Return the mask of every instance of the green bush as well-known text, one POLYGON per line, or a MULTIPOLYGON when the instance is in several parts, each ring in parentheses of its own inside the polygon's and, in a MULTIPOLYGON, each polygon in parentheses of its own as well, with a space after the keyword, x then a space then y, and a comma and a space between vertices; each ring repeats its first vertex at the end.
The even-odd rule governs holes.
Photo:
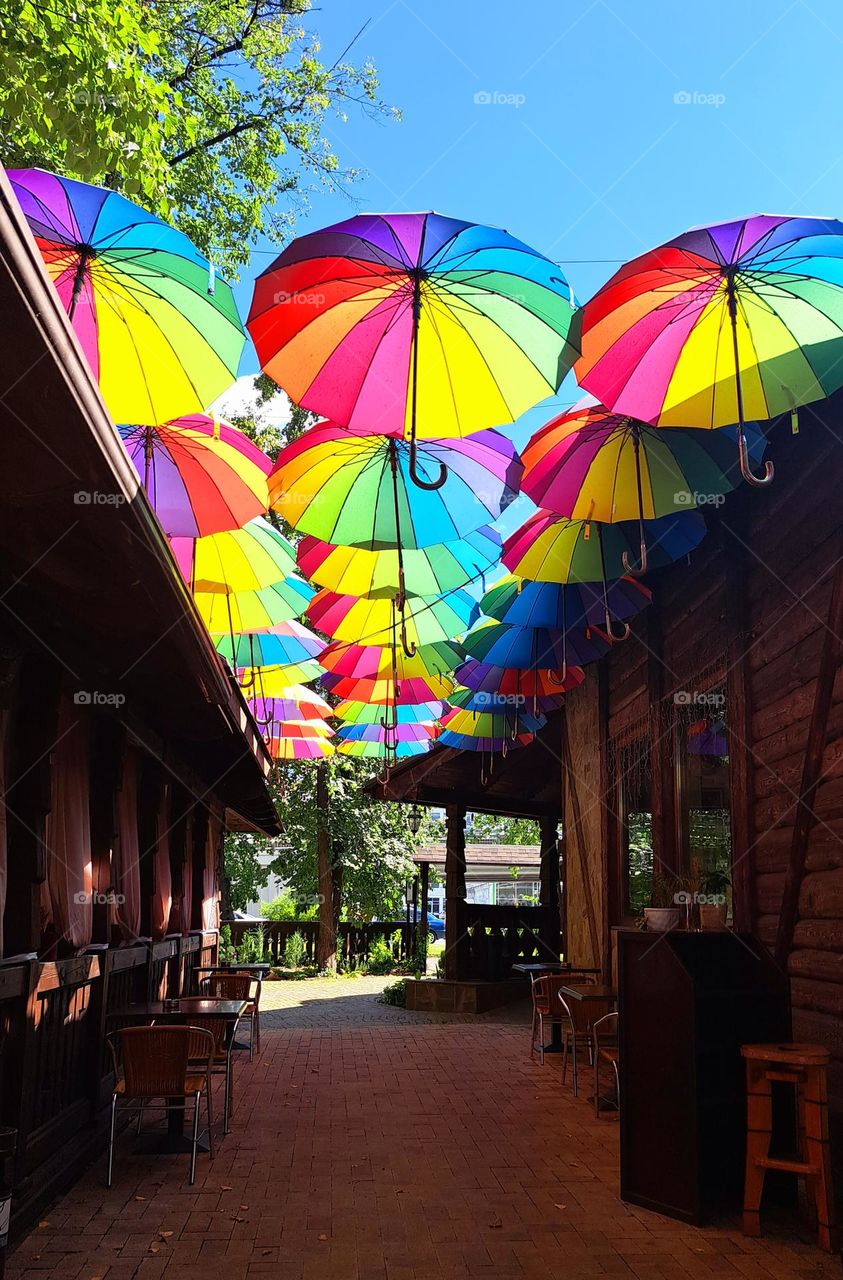
POLYGON ((386 986, 383 990, 379 998, 379 1002, 387 1005, 404 1008, 406 1003, 406 978, 401 978, 395 982, 386 986))
POLYGON ((285 967, 295 969, 300 968, 307 954, 307 946, 304 937, 299 931, 295 931, 289 938, 285 946, 283 958, 285 967))
POLYGON ((229 964, 234 960, 235 956, 234 948, 232 943, 231 930, 230 925, 223 924, 220 931, 218 958, 220 964, 229 964))
POLYGON ((263 930, 259 925, 245 933, 237 949, 237 961, 244 964, 262 963, 265 959, 265 947, 266 941, 263 930))
POLYGON ((369 973, 375 975, 386 974, 392 972, 396 966, 396 962, 391 943, 381 937, 374 941, 369 951, 369 957, 366 967, 369 973))
POLYGON ((261 915, 272 921, 301 920, 309 920, 316 919, 318 915, 318 903, 312 902, 308 905, 304 905, 300 899, 296 898, 290 889, 284 889, 271 903, 261 903, 261 915))

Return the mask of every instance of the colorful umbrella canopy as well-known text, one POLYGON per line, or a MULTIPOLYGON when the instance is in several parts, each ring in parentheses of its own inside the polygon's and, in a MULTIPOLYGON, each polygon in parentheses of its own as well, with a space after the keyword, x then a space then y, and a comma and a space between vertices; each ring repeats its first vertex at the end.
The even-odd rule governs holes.
POLYGON ((278 732, 273 736, 304 739, 315 738, 328 738, 333 736, 335 731, 324 721, 317 719, 308 721, 281 721, 275 726, 278 732))
POLYGON ((313 588, 296 576, 292 575, 259 591, 248 590, 226 593, 219 591, 195 591, 194 598, 200 613, 211 634, 219 635, 272 630, 277 624, 297 617, 303 613, 313 596, 313 588))
POLYGON ((503 231, 426 212, 406 214, 364 214, 295 240, 257 280, 248 323, 262 366, 296 403, 351 427, 407 438, 458 437, 514 418, 556 389, 578 353, 572 327, 576 303, 559 267, 503 231))
POLYGON ((436 735, 436 727, 432 721, 427 723, 395 723, 391 724, 371 723, 343 724, 337 731, 337 736, 342 742, 359 741, 382 744, 388 748, 402 742, 426 742, 436 735))
POLYGON ((305 738, 307 739, 273 736, 268 743, 268 749, 272 758, 276 760, 322 760, 334 754, 335 750, 333 742, 325 738, 305 738))
POLYGON ((426 676, 403 678, 397 683, 390 677, 354 678, 328 674, 322 677, 322 684, 326 690, 341 699, 348 701, 363 702, 384 707, 404 706, 445 699, 453 688, 454 682, 449 676, 433 673, 426 676))
MULTIPOLYGON (((658 430, 625 415, 613 413, 589 399, 568 412, 555 417, 533 435, 522 455, 525 466, 522 488, 536 505, 571 519, 587 519, 609 522, 656 518, 707 503, 713 503, 741 480, 735 452, 737 427, 711 432, 689 429, 658 430)), ((758 427, 751 423, 746 429, 751 462, 761 460, 767 441, 758 427)))
POLYGON ((274 722, 328 719, 336 714, 329 703, 314 691, 302 685, 292 684, 279 696, 254 698, 249 700, 249 706, 259 724, 268 725, 274 722))
POLYGON ((226 422, 198 413, 156 427, 125 425, 118 428, 130 458, 145 488, 162 526, 171 537, 196 538, 238 528, 268 509, 267 477, 272 465, 270 459, 241 432, 226 422))
MULTIPOLYGON (((448 704, 441 700, 408 705, 398 704, 391 708, 391 714, 396 724, 429 724, 439 719, 448 708, 448 704)), ((330 713, 349 725, 372 724, 381 724, 385 718, 384 704, 372 704, 361 701, 344 700, 330 713)))
MULTIPOLYGON (((768 419, 829 395, 843 385, 843 227, 836 219, 758 215, 691 230, 623 266, 583 309, 582 357, 577 364, 577 381, 612 410, 656 425, 713 428, 754 419, 768 419)), ((752 483, 748 453, 741 433, 741 470, 752 483)), ((772 464, 766 463, 763 483, 772 479, 772 464)))
POLYGON ((266 520, 257 517, 243 527, 196 539, 186 538, 171 539, 174 554, 185 579, 195 592, 216 592, 226 594, 260 590, 282 582, 296 572, 296 548, 266 520))
POLYGON ((209 262, 184 235, 110 189, 90 185, 35 169, 7 171, 19 202, 112 417, 118 422, 158 425, 188 413, 200 412, 234 381, 246 338, 229 285, 215 276, 209 262))
POLYGON ((535 735, 531 733, 521 733, 493 736, 479 736, 468 734, 461 734, 448 729, 443 729, 438 738, 439 745, 450 748, 491 754, 496 753, 506 754, 508 750, 529 744, 534 740, 535 735))
POLYGON ((602 633, 593 628, 588 631, 577 628, 562 630, 512 626, 485 618, 464 637, 463 647, 468 656, 489 664, 525 670, 558 669, 565 673, 569 664, 583 666, 600 658, 608 651, 611 641, 602 633))
POLYGON ((291 685, 319 679, 323 672, 321 665, 314 660, 308 660, 299 663, 276 666, 264 666, 237 668, 242 689, 253 699, 285 698, 291 685))
POLYGON ((411 656, 414 649, 438 642, 450 640, 466 631, 478 614, 477 602, 464 591, 453 591, 442 597, 412 597, 407 600, 401 617, 394 600, 369 599, 337 594, 323 590, 316 594, 307 609, 307 616, 315 627, 335 639, 368 646, 397 646, 399 630, 403 648, 411 656))
POLYGON ((644 585, 629 577, 619 579, 603 588, 602 584, 566 584, 535 582, 512 575, 508 576, 485 593, 481 601, 482 613, 493 619, 515 626, 534 628, 566 629, 572 627, 604 626, 608 619, 625 619, 633 616, 651 602, 651 593, 644 585))
POLYGON ((381 435, 350 431, 331 422, 318 423, 281 450, 269 479, 270 504, 296 529, 328 543, 361 547, 372 551, 419 548, 460 539, 497 518, 518 493, 523 466, 513 444, 498 432, 485 430, 461 441, 428 440, 418 448, 418 473, 435 478, 443 461, 447 461, 447 479, 436 491, 419 488, 410 477, 410 450, 404 442, 381 435))
POLYGON ((441 725, 444 731, 467 737, 507 739, 512 739, 523 733, 535 733, 546 724, 546 717, 541 714, 535 715, 520 707, 506 711, 486 712, 474 712, 455 708, 442 718, 441 725))
POLYGON ((561 693, 541 695, 535 694, 529 698, 524 694, 517 695, 478 691, 463 687, 455 690, 448 698, 448 704, 454 709, 460 709, 471 712, 511 714, 514 708, 526 706, 533 715, 558 709, 562 705, 563 697, 561 693))
MULTIPOLYGON (((504 543, 502 562, 513 574, 539 582, 570 583, 599 583, 626 575, 626 566, 640 551, 640 531, 636 523, 601 524, 595 521, 572 521, 541 510, 527 519, 504 543)), ((706 534, 705 522, 699 513, 693 511, 644 522, 650 569, 658 569, 692 552, 706 534)))
POLYGON ((332 643, 324 651, 319 660, 330 675, 352 678, 379 679, 396 677, 400 683, 410 678, 432 674, 447 675, 464 656, 461 647, 447 641, 419 647, 414 655, 408 656, 399 649, 394 656, 391 646, 332 643))
POLYGON ((485 575, 498 563, 501 552, 500 536, 490 527, 483 527, 458 541, 434 544, 423 549, 371 551, 367 549, 332 545, 309 536, 302 539, 297 548, 298 565, 304 576, 321 586, 339 594, 373 597, 394 597, 400 589, 403 574, 404 589, 407 595, 431 596, 445 593, 475 581, 483 582, 485 575))
POLYGON ((391 747, 379 742, 371 742, 343 739, 339 735, 335 741, 335 750, 337 754, 370 759, 381 759, 388 758, 392 761, 418 756, 426 753, 433 744, 433 737, 420 741, 400 742, 391 747))
POLYGON ((284 666, 319 657, 326 644, 307 628, 292 620, 276 625, 271 632, 225 635, 215 638, 215 647, 234 667, 284 666))
POLYGON ((459 684, 471 690, 530 698, 561 695, 582 683, 585 673, 580 667, 569 666, 563 677, 560 671, 549 668, 526 670, 498 666, 470 659, 455 669, 454 678, 459 684))

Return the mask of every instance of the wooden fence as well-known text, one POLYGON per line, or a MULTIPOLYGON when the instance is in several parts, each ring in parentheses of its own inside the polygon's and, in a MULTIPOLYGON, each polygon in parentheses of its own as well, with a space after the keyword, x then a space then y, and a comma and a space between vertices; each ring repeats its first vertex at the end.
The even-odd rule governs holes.
MULTIPOLYGON (((413 928, 404 920, 391 922, 373 922, 358 926, 342 921, 339 926, 337 956, 342 968, 351 968, 368 962, 373 944, 381 939, 391 947, 396 962, 408 962, 413 954, 413 928)), ((274 965, 281 965, 286 947, 293 934, 299 933, 305 943, 304 965, 315 965, 319 922, 314 920, 299 921, 287 920, 261 922, 235 921, 227 922, 233 944, 240 954, 237 958, 244 959, 242 952, 244 936, 259 930, 263 936, 264 956, 274 965)))
POLYGON ((107 1110, 112 1087, 111 1060, 105 1041, 106 1034, 120 1026, 113 1013, 134 1001, 189 994, 195 990, 194 971, 199 964, 213 964, 217 956, 217 933, 197 934, 119 949, 97 951, 63 961, 9 960, 0 964, 0 1123, 18 1130, 17 1151, 5 1173, 13 1185, 13 1235, 27 1228, 42 1208, 73 1181, 87 1162, 105 1145, 107 1110))

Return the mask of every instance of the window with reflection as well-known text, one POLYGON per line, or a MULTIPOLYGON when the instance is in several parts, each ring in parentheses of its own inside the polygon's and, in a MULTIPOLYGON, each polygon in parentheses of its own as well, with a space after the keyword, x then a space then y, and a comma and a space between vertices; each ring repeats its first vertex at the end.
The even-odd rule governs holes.
POLYGON ((726 695, 722 686, 703 692, 677 695, 677 780, 679 841, 683 868, 695 887, 705 894, 725 894, 728 900, 732 855, 729 750, 726 695))
POLYGON ((653 847, 652 784, 649 743, 646 738, 639 738, 616 748, 615 757, 617 771, 621 866, 621 891, 622 909, 625 916, 638 916, 650 902, 653 874, 653 847))

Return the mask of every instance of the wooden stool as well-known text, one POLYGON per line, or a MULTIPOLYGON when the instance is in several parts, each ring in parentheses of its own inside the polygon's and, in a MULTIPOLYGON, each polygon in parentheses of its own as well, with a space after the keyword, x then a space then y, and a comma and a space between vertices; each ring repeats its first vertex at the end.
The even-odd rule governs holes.
POLYGON ((742 1229, 745 1236, 761 1236, 760 1209, 766 1171, 774 1169, 803 1175, 813 1196, 818 1222, 818 1244, 823 1250, 833 1251, 835 1233, 828 1130, 827 1076, 830 1054, 823 1046, 809 1043, 744 1045, 740 1048, 747 1065, 747 1140, 744 1203, 742 1229), (795 1086, 798 1107, 798 1158, 773 1157, 769 1155, 772 1127, 772 1106, 771 1085, 774 1080, 795 1086))

